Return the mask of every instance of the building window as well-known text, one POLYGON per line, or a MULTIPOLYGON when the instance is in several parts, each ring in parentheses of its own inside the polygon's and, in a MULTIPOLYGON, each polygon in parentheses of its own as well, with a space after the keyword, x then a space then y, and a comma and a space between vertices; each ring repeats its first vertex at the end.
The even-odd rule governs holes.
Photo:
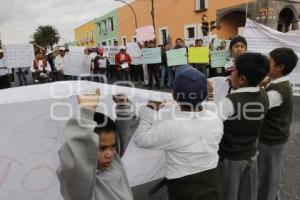
POLYGON ((193 27, 189 27, 191 28, 187 28, 188 38, 188 39, 195 38, 195 28, 193 27))
POLYGON ((112 46, 111 40, 108 40, 109 47, 110 46, 112 46))
POLYGON ((137 41, 136 37, 134 35, 132 38, 132 42, 136 43, 137 41))
POLYGON ((101 29, 102 34, 106 34, 107 32, 107 30, 106 21, 102 21, 101 26, 102 31, 101 29))
POLYGON ((184 38, 187 44, 194 43, 194 40, 197 36, 197 24, 192 24, 184 26, 184 38))
POLYGON ((122 37, 122 41, 124 46, 128 45, 127 44, 127 38, 126 37, 122 37))
POLYGON ((203 11, 207 9, 208 9, 208 0, 195 0, 195 11, 203 11))
POLYGON ((111 28, 112 33, 114 30, 114 25, 113 18, 109 18, 109 21, 111 28))
POLYGON ((105 41, 100 44, 103 46, 107 46, 107 43, 105 41))
POLYGON ((160 28, 160 44, 162 45, 168 43, 168 28, 166 27, 162 28, 160 28))
POLYGON ((98 23, 99 33, 101 36, 102 34, 101 27, 101 23, 102 22, 98 23))

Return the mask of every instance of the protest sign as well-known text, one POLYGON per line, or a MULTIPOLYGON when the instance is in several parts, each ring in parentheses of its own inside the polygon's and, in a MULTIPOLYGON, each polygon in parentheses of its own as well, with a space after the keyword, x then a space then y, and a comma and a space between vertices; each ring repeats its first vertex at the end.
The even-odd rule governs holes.
POLYGON ((142 53, 140 48, 138 44, 136 43, 128 43, 127 46, 127 53, 130 55, 132 62, 133 65, 138 65, 143 64, 142 53))
POLYGON ((182 48, 180 49, 170 50, 166 52, 167 54, 167 62, 169 67, 174 66, 180 65, 184 65, 188 63, 187 60, 187 55, 186 48, 182 48))
POLYGON ((155 34, 154 27, 152 26, 145 26, 143 27, 137 28, 136 31, 136 37, 138 42, 140 42, 152 40, 155 38, 155 34))
POLYGON ((214 50, 218 50, 216 49, 221 48, 221 43, 224 42, 226 43, 226 45, 225 49, 222 50, 229 50, 230 45, 231 41, 232 40, 225 40, 219 39, 215 39, 214 44, 214 50))
POLYGON ((220 50, 216 51, 212 51, 210 52, 211 60, 211 67, 214 68, 224 67, 227 62, 228 52, 227 50, 220 50))
POLYGON ((110 47, 109 50, 108 54, 109 60, 110 65, 115 65, 115 58, 116 54, 118 54, 120 50, 119 49, 118 47, 110 47))
POLYGON ((190 47, 188 50, 188 59, 189 63, 209 63, 209 48, 207 47, 190 47))
POLYGON ((143 48, 142 51, 142 55, 144 64, 154 64, 161 63, 161 49, 159 48, 143 48))
POLYGON ((4 48, 4 58, 6 62, 8 68, 19 68, 30 67, 32 62, 34 58, 34 50, 32 44, 13 44, 9 45, 5 45, 4 48))
POLYGON ((216 35, 211 35, 209 36, 203 36, 202 38, 203 42, 203 46, 209 46, 212 41, 213 40, 214 40, 218 38, 216 35))
MULTIPOLYGON (((300 46, 298 45, 300 40, 300 34, 288 34, 277 31, 271 28, 248 19, 244 31, 244 36, 247 40, 248 44, 248 51, 253 52, 259 52, 267 55, 276 48, 284 47, 291 48, 297 53, 298 57, 300 57, 300 46)), ((298 78, 297 79, 293 78, 291 80, 294 87, 293 88, 294 91, 300 91, 300 79, 298 78)), ((299 60, 296 68, 290 75, 290 77, 296 77, 300 77, 300 62, 299 60)), ((294 93, 294 95, 300 96, 300 93, 294 93)))
POLYGON ((84 47, 72 47, 68 50, 70 51, 65 55, 64 60, 64 74, 66 75, 77 76, 90 74, 91 60, 90 56, 84 54, 84 47))

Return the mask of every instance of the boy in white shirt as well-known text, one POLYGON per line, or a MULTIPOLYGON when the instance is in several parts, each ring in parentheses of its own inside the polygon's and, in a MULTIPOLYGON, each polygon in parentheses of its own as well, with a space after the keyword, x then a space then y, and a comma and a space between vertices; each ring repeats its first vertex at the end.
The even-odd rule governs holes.
POLYGON ((174 99, 178 104, 181 111, 172 119, 164 121, 155 120, 153 116, 158 114, 159 110, 163 107, 161 102, 149 102, 147 106, 141 108, 140 113, 141 117, 140 124, 133 138, 137 146, 144 148, 148 148, 164 150, 166 157, 167 184, 169 200, 189 200, 212 199, 217 200, 221 199, 221 194, 219 174, 217 167, 219 158, 218 155, 219 144, 223 134, 223 124, 220 118, 214 113, 203 108, 200 104, 207 98, 207 82, 206 77, 202 73, 190 66, 183 66, 177 69, 173 90, 173 95, 174 99))

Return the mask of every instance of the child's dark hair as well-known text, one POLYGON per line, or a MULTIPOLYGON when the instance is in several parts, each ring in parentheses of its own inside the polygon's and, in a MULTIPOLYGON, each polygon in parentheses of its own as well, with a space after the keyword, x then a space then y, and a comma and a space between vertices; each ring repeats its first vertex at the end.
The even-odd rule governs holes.
POLYGON ((287 75, 291 73, 294 69, 296 66, 298 61, 298 57, 292 49, 288 48, 278 48, 276 49, 275 49, 269 54, 271 58, 275 61, 276 66, 280 66, 284 67, 282 73, 284 74, 282 75, 287 75))
POLYGON ((239 75, 244 75, 247 79, 249 86, 254 87, 258 86, 259 83, 266 77, 268 73, 270 68, 269 63, 267 57, 259 53, 246 53, 242 55, 241 55, 236 59, 235 66, 237 70, 239 75))
POLYGON ((94 115, 94 120, 97 124, 97 125, 93 131, 99 135, 103 133, 107 133, 116 132, 116 125, 114 121, 109 117, 101 113, 97 113, 97 111, 94 115))

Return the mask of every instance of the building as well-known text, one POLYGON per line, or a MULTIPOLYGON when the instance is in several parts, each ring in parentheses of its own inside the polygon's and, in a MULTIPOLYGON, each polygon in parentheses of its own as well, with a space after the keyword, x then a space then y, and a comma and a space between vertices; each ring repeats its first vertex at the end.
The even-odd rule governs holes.
MULTIPOLYGON (((300 0, 259 0, 257 1, 249 0, 183 0, 171 1, 154 1, 154 23, 156 31, 156 37, 159 44, 163 44, 167 39, 171 37, 173 41, 177 38, 183 38, 187 41, 202 37, 202 19, 203 15, 207 15, 210 21, 216 21, 217 28, 211 33, 216 35, 220 38, 227 39, 236 36, 240 28, 245 26, 246 16, 254 20, 283 32, 290 30, 295 30, 299 28, 300 0)), ((119 27, 119 41, 123 43, 134 41, 135 29, 133 14, 128 6, 124 6, 118 9, 119 27)), ((151 13, 152 9, 151 0, 147 1, 143 0, 137 0, 131 3, 131 4, 137 16, 137 23, 139 27, 153 24, 151 13)))
POLYGON ((163 0, 159 1, 143 0, 135 0, 130 4, 134 11, 134 14, 129 6, 125 5, 95 20, 97 44, 100 45, 110 45, 114 39, 118 40, 120 44, 125 45, 129 42, 136 42, 135 33, 136 28, 135 19, 136 14, 137 27, 149 25, 154 25, 158 44, 162 44, 170 40, 174 41, 177 38, 183 38, 186 42, 191 42, 203 36, 202 27, 202 20, 203 16, 208 16, 208 22, 215 21, 216 28, 210 33, 216 35, 220 38, 227 39, 238 35, 240 30, 245 26, 246 20, 246 16, 251 19, 277 30, 284 32, 299 29, 300 5, 300 0, 221 0, 163 0))
POLYGON ((96 46, 96 27, 95 20, 92 20, 81 26, 75 29, 75 41, 77 46, 83 46, 87 48, 91 48, 96 46))
POLYGON ((95 18, 96 30, 96 44, 99 46, 109 46, 113 44, 113 41, 118 40, 118 31, 119 27, 118 22, 117 12, 118 11, 114 10, 96 19, 95 18))

